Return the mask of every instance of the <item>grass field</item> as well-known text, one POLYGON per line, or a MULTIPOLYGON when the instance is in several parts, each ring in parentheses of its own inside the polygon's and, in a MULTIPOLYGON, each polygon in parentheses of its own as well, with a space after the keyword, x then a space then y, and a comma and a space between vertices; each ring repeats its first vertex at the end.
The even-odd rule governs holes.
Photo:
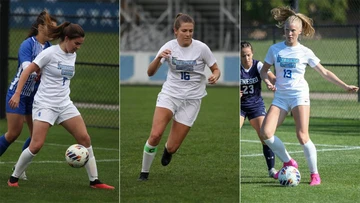
POLYGON ((208 94, 203 100, 199 115, 193 127, 177 153, 173 156, 173 160, 168 166, 164 167, 160 164, 163 148, 168 135, 168 129, 164 134, 159 145, 159 149, 151 168, 148 182, 137 182, 141 167, 143 147, 150 133, 153 113, 157 96, 162 87, 145 87, 121 86, 121 107, 120 111, 121 125, 120 129, 121 133, 121 202, 210 202, 239 202, 239 109, 238 88, 219 88, 213 87, 208 89, 208 94))
MULTIPOLYGON (((28 202, 30 203, 51 202, 119 202, 119 129, 91 128, 87 128, 91 137, 98 168, 99 177, 102 181, 115 186, 116 190, 112 191, 90 189, 87 174, 85 168, 75 169, 67 165, 65 161, 64 155, 66 148, 75 142, 74 138, 64 129, 60 126, 54 126, 49 131, 46 142, 42 149, 33 160, 27 170, 28 181, 19 181, 20 188, 12 188, 8 187, 6 182, 11 174, 11 170, 20 155, 22 146, 28 135, 28 131, 25 127, 23 132, 16 142, 11 145, 3 156, 0 157, 0 202, 28 202)), ((6 132, 6 120, 0 120, 0 134, 6 132)))
MULTIPOLYGON (((321 186, 309 187, 310 177, 309 170, 301 147, 296 139, 294 123, 292 117, 288 117, 285 121, 283 125, 278 128, 276 134, 285 144, 291 156, 298 162, 300 171, 302 178, 299 186, 292 188, 281 187, 278 181, 268 177, 266 165, 262 152, 261 144, 258 140, 256 133, 246 121, 241 131, 241 203, 264 202, 297 202, 301 203, 306 202, 358 202, 360 198, 358 179, 359 180, 358 166, 359 162, 358 156, 360 147, 360 139, 359 135, 360 129, 359 120, 355 120, 316 118, 310 119, 310 136, 317 148, 318 154, 318 167, 322 180, 321 186)), ((282 165, 278 159, 276 159, 276 168, 279 169, 282 165)))

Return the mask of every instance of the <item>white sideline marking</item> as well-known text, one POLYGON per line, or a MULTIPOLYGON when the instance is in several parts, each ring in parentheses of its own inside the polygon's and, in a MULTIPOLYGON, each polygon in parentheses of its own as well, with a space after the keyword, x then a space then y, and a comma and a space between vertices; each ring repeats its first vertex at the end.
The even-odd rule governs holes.
MULTIPOLYGON (((100 150, 115 151, 119 151, 119 149, 111 148, 105 148, 97 147, 93 147, 94 150, 100 150)), ((61 147, 67 147, 71 145, 58 144, 54 143, 46 143, 45 141, 44 145, 47 145, 61 147)), ((16 140, 15 142, 19 143, 23 143, 26 141, 20 141, 16 140)))
MULTIPOLYGON (((30 163, 41 164, 56 163, 66 163, 66 161, 34 161, 30 163)), ((103 160, 96 160, 97 164, 99 162, 118 162, 121 160, 117 159, 105 159, 103 160)), ((12 162, 13 161, 9 162, 0 162, 0 164, 16 164, 16 162, 12 162)))
MULTIPOLYGON (((315 146, 332 147, 334 148, 322 149, 317 149, 317 152, 334 151, 340 151, 355 150, 359 150, 360 148, 360 146, 353 146, 337 145, 319 144, 315 144, 315 146)), ((241 155, 241 157, 252 157, 263 156, 263 154, 249 154, 245 155, 241 155)), ((260 141, 254 140, 240 140, 241 142, 256 143, 260 143, 260 141)), ((303 153, 303 151, 290 151, 288 152, 293 154, 296 153, 303 153)), ((283 144, 292 145, 299 145, 299 143, 285 143, 283 144)))

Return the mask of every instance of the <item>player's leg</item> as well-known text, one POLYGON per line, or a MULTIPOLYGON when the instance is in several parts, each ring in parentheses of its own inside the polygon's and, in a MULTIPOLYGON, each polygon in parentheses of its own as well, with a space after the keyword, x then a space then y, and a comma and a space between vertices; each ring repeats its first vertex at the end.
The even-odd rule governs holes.
POLYGON ((296 131, 297 137, 304 150, 304 154, 306 158, 309 168, 311 175, 311 181, 310 185, 318 185, 322 182, 321 181, 318 171, 317 164, 317 153, 316 148, 314 144, 310 139, 308 129, 309 129, 310 107, 309 105, 300 105, 293 108, 292 111, 296 126, 296 131))
POLYGON ((161 161, 162 165, 165 166, 169 164, 171 160, 172 156, 178 149, 185 138, 196 119, 200 110, 201 103, 201 99, 191 99, 181 101, 178 105, 177 111, 174 116, 174 120, 170 132, 170 134, 166 143, 161 161))
POLYGON ((15 113, 6 113, 7 121, 7 125, 8 129, 6 133, 0 137, 0 156, 4 153, 11 144, 12 143, 18 138, 21 133, 23 126, 23 115, 15 113))
POLYGON ((89 153, 89 160, 85 166, 90 182, 90 187, 94 188, 107 189, 114 189, 114 187, 103 183, 98 179, 98 172, 95 158, 91 143, 91 140, 86 128, 84 121, 76 107, 72 103, 66 107, 66 109, 59 116, 57 122, 61 125, 74 137, 78 144, 80 144, 86 147, 89 153))
POLYGON ((39 152, 43 145, 45 141, 46 135, 51 125, 50 123, 43 121, 35 120, 33 124, 33 133, 32 140, 28 148, 25 149, 21 154, 16 164, 15 169, 12 174, 8 182, 8 185, 12 187, 18 187, 18 180, 20 176, 26 169, 31 162, 34 156, 39 152))
POLYGON ((147 180, 148 178, 150 168, 157 152, 157 148, 159 143, 168 123, 169 123, 173 116, 173 112, 167 108, 160 107, 156 107, 154 113, 150 135, 146 143, 145 144, 143 153, 142 166, 140 175, 139 180, 147 180))

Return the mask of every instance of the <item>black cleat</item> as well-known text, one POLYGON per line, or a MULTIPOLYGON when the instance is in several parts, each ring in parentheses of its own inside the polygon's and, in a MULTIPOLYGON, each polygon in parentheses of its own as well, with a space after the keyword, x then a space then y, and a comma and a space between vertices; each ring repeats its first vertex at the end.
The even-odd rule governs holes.
POLYGON ((138 181, 147 181, 148 179, 149 173, 147 172, 141 172, 140 174, 140 178, 139 176, 138 181))
POLYGON ((171 161, 172 157, 172 153, 171 155, 167 150, 165 146, 164 151, 162 157, 161 162, 163 166, 167 166, 171 161))

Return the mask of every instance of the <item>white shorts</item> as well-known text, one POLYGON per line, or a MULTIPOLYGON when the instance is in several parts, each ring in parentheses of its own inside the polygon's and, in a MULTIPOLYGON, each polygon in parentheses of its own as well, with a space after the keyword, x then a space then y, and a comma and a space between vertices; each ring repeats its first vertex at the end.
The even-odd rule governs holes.
POLYGON ((37 120, 46 122, 52 125, 56 122, 58 124, 62 123, 62 122, 74 117, 80 115, 80 113, 73 103, 63 107, 44 107, 43 105, 37 104, 34 100, 32 114, 33 120, 37 120))
POLYGON ((168 109, 172 111, 174 120, 187 126, 192 127, 195 121, 200 110, 201 103, 201 99, 180 99, 172 97, 166 94, 160 92, 158 95, 157 101, 156 103, 156 107, 160 107, 168 109))
POLYGON ((272 105, 276 106, 288 112, 290 111, 297 106, 303 105, 306 106, 310 106, 310 99, 308 95, 294 96, 284 96, 279 94, 275 94, 274 98, 272 102, 272 105))

